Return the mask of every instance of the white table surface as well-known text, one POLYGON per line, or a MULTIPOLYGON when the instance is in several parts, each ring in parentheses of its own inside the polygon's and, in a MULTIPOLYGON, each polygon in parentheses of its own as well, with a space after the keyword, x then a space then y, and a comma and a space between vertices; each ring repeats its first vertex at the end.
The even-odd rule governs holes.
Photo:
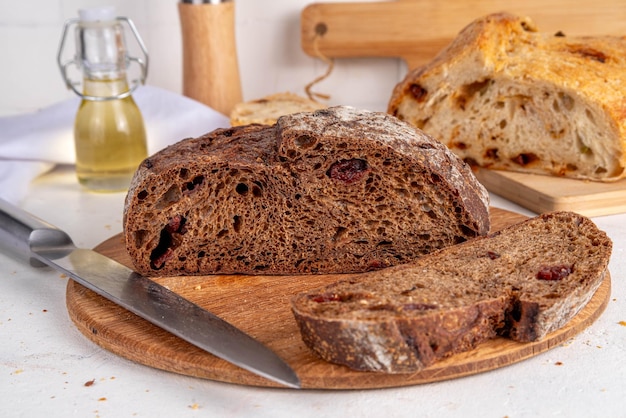
MULTIPOLYGON (((110 353, 85 338, 74 326, 68 317, 65 302, 66 279, 52 269, 35 269, 0 253, 0 417, 186 417, 190 416, 249 417, 432 417, 452 416, 473 417, 626 417, 626 325, 626 260, 626 214, 592 218, 614 240, 614 250, 610 266, 612 277, 612 296, 606 311, 593 325, 571 340, 531 359, 497 370, 459 379, 410 387, 376 390, 334 391, 271 389, 241 386, 181 376, 134 363, 110 353)), ((59 168, 33 183, 21 207, 67 231, 79 246, 92 247, 121 231, 121 216, 124 194, 90 194, 80 189, 70 168, 59 168)), ((492 196, 492 206, 532 215, 532 213, 497 196, 492 196)))

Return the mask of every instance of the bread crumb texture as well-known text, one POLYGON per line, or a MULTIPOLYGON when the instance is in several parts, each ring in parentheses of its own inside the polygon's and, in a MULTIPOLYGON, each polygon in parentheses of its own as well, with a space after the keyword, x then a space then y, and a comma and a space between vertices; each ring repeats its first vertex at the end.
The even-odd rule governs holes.
POLYGON ((549 333, 562 327, 590 300, 605 276, 612 249, 612 241, 587 218, 571 212, 555 212, 545 214, 496 233, 437 251, 410 264, 355 276, 325 287, 298 295, 292 301, 292 308, 305 344, 323 359, 359 370, 395 373, 408 373, 420 370, 447 356, 472 349, 485 340, 500 336, 523 342, 540 340, 549 333))
POLYGON ((413 70, 395 88, 388 107, 389 113, 422 129, 444 143, 456 154, 470 164, 489 168, 600 181, 613 181, 626 177, 626 123, 625 119, 626 73, 626 37, 570 37, 562 33, 550 34, 539 32, 531 19, 500 13, 477 19, 460 32, 456 39, 429 64, 413 70))
POLYGON ((145 160, 134 176, 125 202, 124 227, 126 247, 137 271, 147 275, 185 275, 223 273, 270 274, 363 272, 412 261, 434 250, 486 234, 489 230, 488 193, 476 179, 468 166, 441 144, 419 130, 384 113, 364 111, 347 106, 282 116, 275 125, 249 125, 217 130, 202 137, 180 141, 145 160))

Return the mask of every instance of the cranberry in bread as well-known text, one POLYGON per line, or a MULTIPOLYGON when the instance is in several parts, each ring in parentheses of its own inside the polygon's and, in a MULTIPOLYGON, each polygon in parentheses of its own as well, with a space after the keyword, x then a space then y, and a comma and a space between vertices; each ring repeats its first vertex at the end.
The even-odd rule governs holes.
POLYGON ((626 178, 626 70, 626 37, 572 37, 562 33, 540 33, 531 20, 502 13, 479 18, 462 30, 456 39, 427 65, 413 70, 396 86, 388 106, 388 112, 434 136, 467 162, 488 168, 599 181, 611 181, 626 178))
POLYGON ((534 341, 563 326, 590 300, 605 276, 612 249, 611 240, 587 218, 571 212, 555 212, 545 214, 495 233, 436 251, 410 264, 358 275, 325 287, 298 295, 292 301, 292 309, 305 343, 323 359, 358 370, 394 373, 408 373, 420 370, 447 356, 474 348, 480 343, 498 335, 522 342, 534 341))
POLYGON ((358 110, 348 107, 336 107, 308 113, 299 113, 281 117, 274 126, 250 125, 218 130, 198 138, 183 140, 146 159, 134 174, 125 203, 123 222, 126 247, 137 271, 145 275, 198 275, 222 273, 271 274, 363 272, 412 261, 431 251, 486 234, 489 229, 488 194, 467 166, 444 146, 424 133, 384 113, 358 110))

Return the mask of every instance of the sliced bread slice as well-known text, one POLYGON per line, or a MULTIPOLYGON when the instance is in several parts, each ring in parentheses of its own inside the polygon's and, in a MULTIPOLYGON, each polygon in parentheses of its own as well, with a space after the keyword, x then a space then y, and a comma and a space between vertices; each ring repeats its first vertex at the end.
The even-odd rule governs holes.
POLYGON ((422 369, 447 356, 474 348, 481 342, 499 335, 523 342, 538 340, 567 323, 591 298, 605 276, 612 249, 612 241, 587 218, 571 212, 556 212, 545 214, 495 233, 434 252, 411 264, 356 276, 326 287, 298 295, 292 301, 292 309, 305 343, 323 359, 358 370, 394 373, 407 373, 422 369))

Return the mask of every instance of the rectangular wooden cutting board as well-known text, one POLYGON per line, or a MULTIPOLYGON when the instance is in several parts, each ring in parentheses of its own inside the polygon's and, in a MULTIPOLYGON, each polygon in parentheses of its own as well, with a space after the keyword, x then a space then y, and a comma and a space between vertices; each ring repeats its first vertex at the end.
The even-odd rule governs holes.
POLYGON ((531 17, 542 31, 553 32, 561 31, 567 35, 626 35, 626 3, 622 0, 604 0, 600 2, 593 0, 512 0, 505 2, 494 0, 447 0, 443 1, 425 0, 397 0, 392 1, 345 3, 313 3, 306 7, 301 14, 301 46, 306 53, 315 57, 321 54, 330 58, 361 57, 395 57, 404 59, 410 68, 427 63, 467 25, 474 19, 487 14, 506 11, 518 15, 531 17))
POLYGON ((626 180, 609 183, 603 183, 538 175, 482 169, 478 169, 475 173, 479 181, 490 191, 537 213, 558 210, 568 210, 592 217, 626 212, 626 180))
MULTIPOLYGON (((304 9, 301 16, 301 44, 304 51, 314 57, 340 58, 357 57, 392 57, 404 59, 409 69, 428 63, 443 48, 453 40, 460 30, 476 18, 491 13, 504 11, 531 18, 541 30, 549 33, 561 31, 567 35, 626 35, 626 3, 622 0, 607 0, 600 3, 593 0, 556 0, 548 2, 544 0, 514 0, 504 3, 497 0, 479 0, 469 3, 465 0, 432 1, 428 0, 398 0, 361 3, 312 3, 304 9)), ((487 189, 537 213, 554 210, 571 210, 589 216, 595 216, 626 212, 626 180, 615 183, 600 183, 526 174, 481 170, 477 176, 487 189)))

